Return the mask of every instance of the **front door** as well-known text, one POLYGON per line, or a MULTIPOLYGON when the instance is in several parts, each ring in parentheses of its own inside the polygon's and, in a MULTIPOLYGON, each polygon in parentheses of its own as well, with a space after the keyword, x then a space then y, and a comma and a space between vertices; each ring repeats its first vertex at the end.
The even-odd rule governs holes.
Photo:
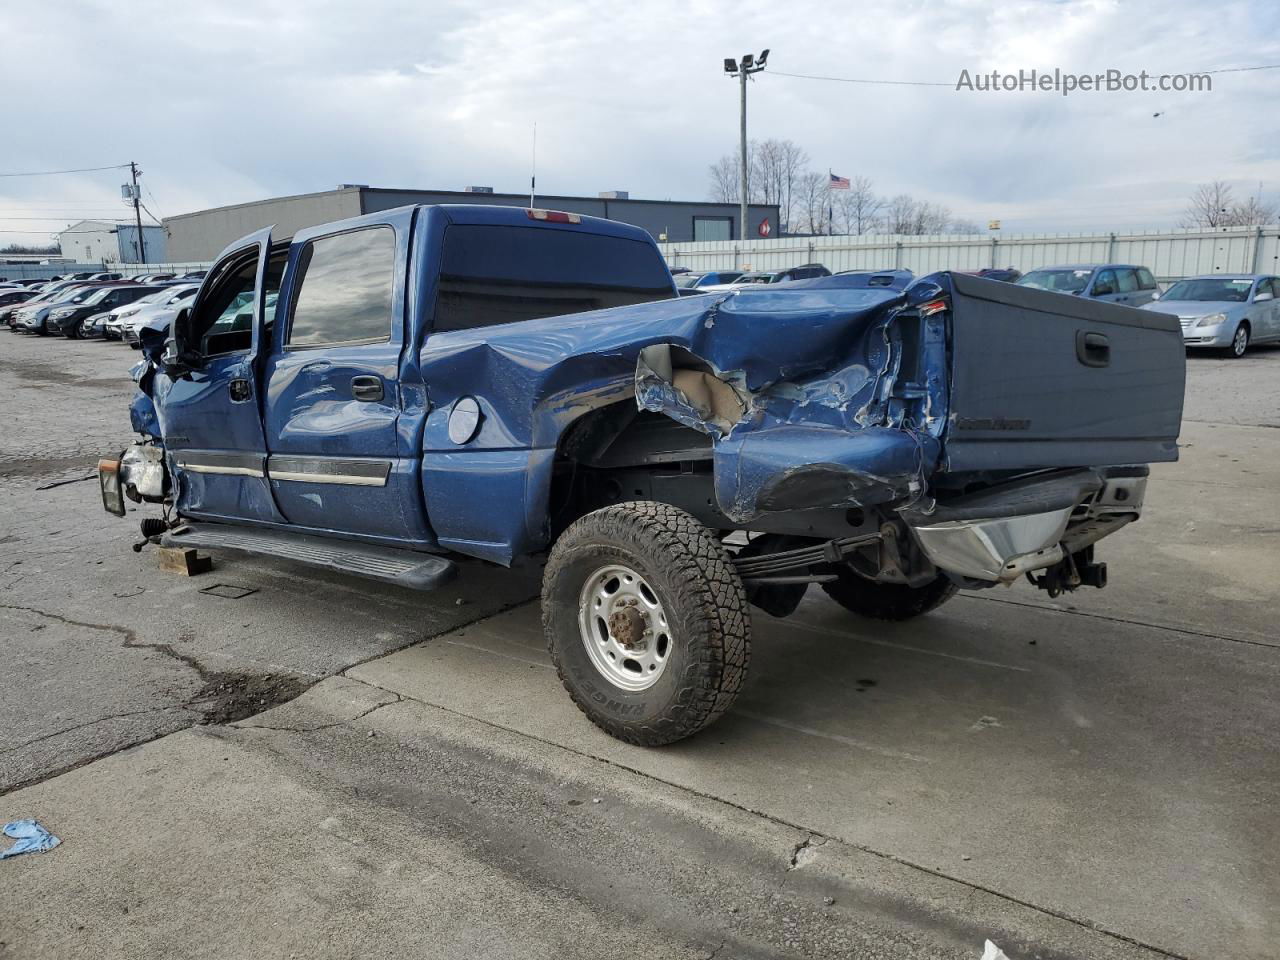
POLYGON ((342 223, 340 230, 324 226, 301 232, 295 237, 288 267, 287 302, 280 302, 272 332, 272 352, 265 365, 265 429, 269 475, 276 504, 290 524, 315 530, 426 545, 434 542, 426 523, 420 480, 420 451, 417 436, 401 436, 398 427, 406 395, 400 382, 401 355, 406 343, 406 280, 413 210, 401 209, 342 223))
POLYGON ((179 348, 194 359, 191 373, 173 382, 158 404, 163 433, 177 485, 179 511, 185 516, 244 521, 281 521, 265 473, 266 450, 259 404, 261 382, 256 359, 262 347, 261 329, 265 298, 279 278, 269 275, 270 228, 239 241, 221 256, 193 302, 188 319, 174 329, 179 348))

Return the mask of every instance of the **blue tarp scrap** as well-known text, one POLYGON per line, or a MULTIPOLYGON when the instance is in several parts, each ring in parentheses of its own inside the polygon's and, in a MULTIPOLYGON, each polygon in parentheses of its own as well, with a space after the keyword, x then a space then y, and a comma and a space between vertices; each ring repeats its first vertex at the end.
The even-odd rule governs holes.
POLYGON ((45 852, 57 846, 61 841, 55 836, 33 819, 24 819, 10 822, 4 825, 3 830, 4 835, 15 839, 15 843, 7 849, 0 852, 0 860, 30 852, 45 852))

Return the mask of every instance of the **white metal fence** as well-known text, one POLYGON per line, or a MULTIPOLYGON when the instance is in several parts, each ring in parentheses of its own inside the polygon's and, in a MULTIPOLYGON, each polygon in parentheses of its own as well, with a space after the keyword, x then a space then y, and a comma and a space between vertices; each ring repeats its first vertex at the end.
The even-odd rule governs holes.
POLYGON ((793 237, 765 240, 665 243, 660 245, 670 266, 697 270, 740 269, 770 270, 817 262, 833 270, 906 268, 918 275, 939 271, 1013 267, 1024 272, 1038 267, 1074 263, 1125 263, 1148 266, 1162 282, 1195 275, 1230 272, 1280 274, 1280 225, 1257 227, 1129 233, 915 236, 902 235, 793 237))

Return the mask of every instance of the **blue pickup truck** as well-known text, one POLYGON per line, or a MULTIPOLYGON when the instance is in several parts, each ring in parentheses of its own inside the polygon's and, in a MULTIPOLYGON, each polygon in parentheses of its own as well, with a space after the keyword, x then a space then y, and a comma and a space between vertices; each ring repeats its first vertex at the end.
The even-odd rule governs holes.
POLYGON ((99 465, 104 507, 123 517, 127 500, 159 505, 161 515, 141 521, 145 541, 269 555, 429 591, 470 563, 544 563, 542 601, 545 635, 564 686, 586 715, 609 734, 640 745, 667 744, 700 730, 730 707, 748 671, 751 606, 785 617, 814 583, 855 615, 896 621, 928 612, 962 589, 983 590, 1024 577, 1052 594, 1106 582, 1093 545, 1140 515, 1149 463, 1176 459, 1185 369, 1177 319, 959 274, 843 276, 680 299, 656 245, 643 230, 558 211, 491 206, 412 206, 308 229, 287 240, 263 230, 229 246, 168 333, 144 328, 131 419, 140 440, 99 465))

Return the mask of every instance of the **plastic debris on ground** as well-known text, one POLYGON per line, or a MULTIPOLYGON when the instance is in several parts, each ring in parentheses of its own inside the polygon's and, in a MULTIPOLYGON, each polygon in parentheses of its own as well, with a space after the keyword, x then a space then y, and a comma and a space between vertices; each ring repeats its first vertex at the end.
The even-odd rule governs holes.
POLYGON ((57 846, 61 841, 32 818, 9 822, 3 826, 3 835, 15 839, 15 843, 7 849, 0 851, 0 860, 30 852, 45 852, 57 846))
POLYGON ((996 945, 991 940, 986 940, 983 954, 980 960, 1009 960, 1006 954, 996 945))

